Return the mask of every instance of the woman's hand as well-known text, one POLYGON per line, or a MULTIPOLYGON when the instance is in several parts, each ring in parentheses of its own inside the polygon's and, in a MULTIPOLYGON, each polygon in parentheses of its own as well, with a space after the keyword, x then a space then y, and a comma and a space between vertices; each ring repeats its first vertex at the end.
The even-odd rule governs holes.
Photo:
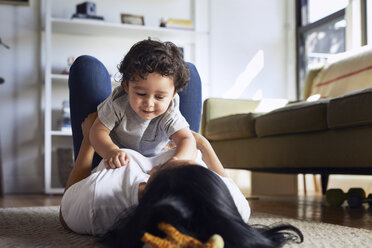
POLYGON ((105 158, 104 159, 104 164, 107 169, 113 168, 111 169, 119 168, 128 164, 130 160, 130 159, 127 153, 119 149, 117 149, 109 152, 107 157, 105 158))

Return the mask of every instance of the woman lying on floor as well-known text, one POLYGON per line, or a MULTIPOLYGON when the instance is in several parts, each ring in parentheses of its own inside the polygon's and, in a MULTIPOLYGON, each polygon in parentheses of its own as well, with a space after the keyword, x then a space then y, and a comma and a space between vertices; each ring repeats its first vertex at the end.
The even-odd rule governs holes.
POLYGON ((223 239, 226 247, 279 247, 288 242, 298 239, 302 241, 302 233, 296 228, 289 225, 282 225, 274 227, 253 227, 247 224, 250 212, 248 203, 232 180, 228 178, 221 164, 207 140, 198 134, 194 133, 200 151, 204 160, 190 161, 175 161, 166 163, 159 168, 154 166, 161 164, 172 156, 174 150, 167 151, 157 157, 147 158, 134 151, 126 149, 133 156, 129 165, 115 169, 106 169, 102 162, 91 172, 91 167, 94 151, 89 141, 88 135, 90 127, 96 118, 96 114, 90 114, 82 124, 83 139, 79 154, 66 186, 66 190, 61 203, 60 219, 63 226, 79 234, 104 235, 104 242, 111 247, 142 247, 141 237, 146 232, 158 235, 157 226, 160 222, 169 223, 183 233, 194 237, 204 242, 214 234, 219 234, 223 239))
MULTIPOLYGON (((105 243, 112 247, 142 247, 141 239, 144 233, 159 234, 157 223, 165 222, 177 228, 181 233, 188 234, 204 242, 215 233, 221 235, 226 247, 278 247, 297 239, 302 240, 302 233, 296 228, 289 225, 282 225, 274 227, 253 227, 247 224, 250 213, 250 209, 247 201, 232 180, 228 178, 221 164, 208 141, 200 135, 194 134, 200 151, 196 161, 175 161, 166 163, 175 151, 169 150, 155 157, 149 158, 129 149, 124 150, 131 156, 130 165, 115 169, 106 169, 100 158, 95 154, 89 140, 89 130, 97 115, 92 113, 96 111, 97 107, 111 92, 111 83, 109 73, 101 62, 91 56, 82 56, 75 60, 70 70, 69 76, 71 120, 76 162, 67 183, 60 210, 60 219, 63 226, 77 233, 102 236, 105 243)), ((200 123, 201 101, 201 81, 195 66, 189 64, 190 82, 185 90, 180 93, 180 109, 193 130, 197 131, 200 123)))

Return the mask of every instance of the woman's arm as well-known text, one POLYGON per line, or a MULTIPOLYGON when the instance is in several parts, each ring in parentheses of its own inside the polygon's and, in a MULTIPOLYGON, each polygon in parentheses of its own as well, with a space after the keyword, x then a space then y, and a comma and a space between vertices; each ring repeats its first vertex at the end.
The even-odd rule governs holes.
POLYGON ((196 142, 189 128, 184 128, 174 133, 171 137, 174 142, 175 142, 176 146, 176 150, 174 156, 170 159, 183 160, 194 160, 196 156, 197 152, 196 147, 196 142))
POLYGON ((192 135, 193 134, 197 144, 197 148, 201 151, 203 160, 206 164, 208 168, 212 170, 221 176, 225 177, 229 177, 228 176, 222 164, 213 149, 211 145, 207 139, 201 135, 192 131, 192 135))

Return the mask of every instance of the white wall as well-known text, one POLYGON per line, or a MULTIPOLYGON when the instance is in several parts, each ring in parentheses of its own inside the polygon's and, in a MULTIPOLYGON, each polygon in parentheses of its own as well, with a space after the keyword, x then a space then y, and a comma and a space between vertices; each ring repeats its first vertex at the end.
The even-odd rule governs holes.
POLYGON ((253 0, 212 0, 211 4, 210 39, 211 46, 210 59, 211 96, 219 97, 224 96, 228 98, 294 98, 295 86, 294 53, 288 53, 289 49, 294 49, 294 1, 276 0, 257 1, 253 0), (236 82, 239 86, 232 90, 236 82), (292 69, 288 70, 287 65, 292 66, 292 69))
MULTIPOLYGON (((43 80, 40 71, 40 10, 40 0, 31 0, 30 6, 20 6, 0 5, 0 36, 4 42, 11 46, 10 51, 0 46, 0 76, 6 79, 6 83, 0 86, 0 124, 2 151, 4 184, 6 193, 43 192, 43 112, 40 110, 43 80)), ((291 47, 289 42, 291 25, 288 21, 292 10, 287 3, 295 1, 277 0, 254 1, 250 0, 209 0, 210 28, 210 56, 209 73, 209 81, 205 83, 204 98, 209 96, 222 97, 234 83, 239 76, 258 52, 257 61, 264 62, 262 69, 246 88, 236 97, 243 98, 253 98, 261 90, 263 97, 271 97, 280 98, 290 96, 294 89, 294 72, 288 69, 287 65, 294 63, 293 58, 287 52, 291 47)), ((164 15, 171 12, 166 17, 172 17, 180 8, 174 5, 172 10, 167 9, 164 15)), ((104 14, 110 5, 99 5, 96 14, 104 14)), ((67 17, 71 11, 60 8, 60 17, 67 17)), ((148 14, 152 23, 156 23, 156 17, 148 14)), ((141 0, 142 3, 151 4, 155 0, 141 0)), ((70 2, 72 6, 81 1, 74 0, 70 2)), ((134 8, 130 6, 127 11, 134 12, 134 8)), ((167 0, 156 0, 161 3, 167 0)), ((179 4, 185 0, 178 0, 179 4)), ((242 80, 243 85, 247 82, 242 80)))
POLYGON ((5 83, 0 86, 0 137, 2 149, 2 159, 4 190, 6 193, 29 192, 41 192, 43 188, 43 162, 42 158, 43 130, 42 114, 40 109, 41 99, 40 54, 39 43, 40 45, 39 1, 31 1, 31 6, 20 6, 0 5, 0 36, 4 42, 11 47, 10 51, 0 46, 0 76, 5 79, 5 83))

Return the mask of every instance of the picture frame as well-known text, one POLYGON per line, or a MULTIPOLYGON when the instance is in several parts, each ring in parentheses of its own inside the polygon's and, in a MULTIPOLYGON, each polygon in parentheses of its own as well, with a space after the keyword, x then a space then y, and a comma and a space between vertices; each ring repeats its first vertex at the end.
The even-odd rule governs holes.
POLYGON ((0 0, 0 4, 16 5, 29 5, 29 0, 0 0))
POLYGON ((141 15, 126 14, 122 13, 121 16, 121 23, 126 24, 142 25, 146 24, 144 22, 144 17, 141 15))

